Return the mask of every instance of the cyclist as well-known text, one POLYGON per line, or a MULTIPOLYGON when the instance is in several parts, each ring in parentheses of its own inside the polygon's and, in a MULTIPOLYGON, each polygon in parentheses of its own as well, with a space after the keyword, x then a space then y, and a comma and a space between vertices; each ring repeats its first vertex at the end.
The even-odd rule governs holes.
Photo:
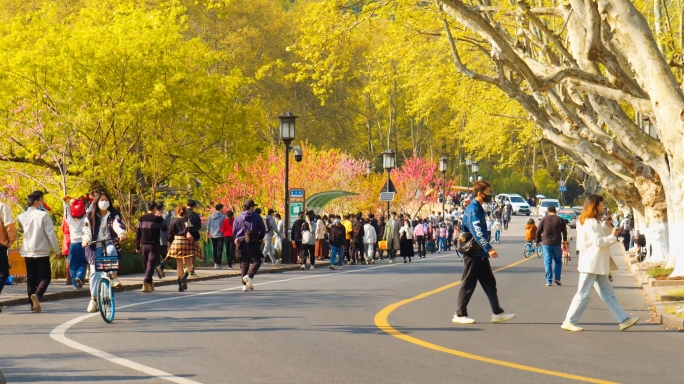
MULTIPOLYGON (((82 239, 87 259, 90 265, 90 283, 91 299, 88 306, 87 311, 91 313, 97 312, 98 309, 96 299, 97 289, 100 279, 100 274, 95 271, 95 259, 102 256, 104 249, 102 243, 91 244, 97 241, 104 240, 112 240, 107 245, 107 252, 108 256, 116 256, 120 257, 121 253, 120 242, 126 240, 126 231, 121 222, 118 210, 113 207, 113 201, 109 195, 105 192, 101 191, 95 197, 93 202, 94 206, 87 215, 87 219, 83 227, 82 239)), ((112 272, 112 287, 117 288, 121 287, 121 284, 117 277, 116 272, 112 272)))
POLYGON ((529 219, 525 227, 526 232, 526 236, 525 238, 528 243, 532 244, 532 242, 536 239, 537 231, 537 227, 535 224, 535 220, 533 219, 529 219))

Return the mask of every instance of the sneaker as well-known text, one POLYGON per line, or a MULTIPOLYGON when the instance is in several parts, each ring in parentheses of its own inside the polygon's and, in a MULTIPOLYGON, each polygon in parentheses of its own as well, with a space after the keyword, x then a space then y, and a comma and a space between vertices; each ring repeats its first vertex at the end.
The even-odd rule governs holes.
POLYGON ((496 315, 492 315, 492 323, 497 323, 507 321, 512 319, 516 317, 516 315, 514 314, 510 314, 503 313, 496 315))
POLYGON ((38 298, 35 294, 30 295, 30 299, 32 303, 32 308, 35 313, 40 313, 42 309, 38 298))
POLYGON ((152 289, 150 288, 150 284, 143 282, 141 292, 145 293, 152 292, 152 289))
POLYGON ((215 263, 215 267, 213 267, 217 270, 218 270, 222 269, 220 265, 215 263))
POLYGON ((311 264, 309 268, 310 270, 314 270, 315 269, 313 264, 311 264))
POLYGON ((304 270, 306 269, 306 265, 302 264, 304 265, 301 265, 300 269, 303 270, 304 270))
POLYGON ((233 269, 233 266, 231 265, 228 266, 229 269, 233 269))
POLYGON ((632 317, 634 318, 629 318, 626 320, 620 323, 619 322, 620 331, 624 331, 626 330, 637 323, 640 319, 639 317, 632 317))
POLYGON ((98 311, 97 304, 96 300, 92 299, 91 299, 88 305, 87 310, 88 313, 94 313, 98 311))
POLYGON ((76 287, 77 289, 81 289, 83 287, 83 283, 81 279, 80 278, 76 278, 76 287))
POLYGON ((560 279, 555 279, 555 281, 554 281, 556 285, 560 286, 562 285, 560 281, 560 279))
POLYGON ((552 284, 550 283, 546 283, 546 286, 552 286, 552 284))
POLYGON ((248 290, 247 286, 245 285, 243 285, 242 288, 242 292, 247 292, 248 290))
POLYGON ((337 267, 338 270, 342 270, 342 266, 341 265, 337 267))
POLYGON ((244 281, 246 285, 249 290, 253 290, 253 288, 252 279, 248 276, 244 276, 242 280, 244 281))
POLYGON ((393 262, 393 261, 391 258, 389 261, 389 264, 392 264, 393 262))
POLYGON ((584 330, 584 329, 576 325, 569 322, 564 322, 561 326, 562 329, 572 332, 580 332, 584 330))
POLYGON ((163 279, 165 277, 165 273, 161 266, 157 266, 156 269, 156 271, 158 275, 159 279, 163 279))
POLYGON ((452 322, 458 324, 474 324, 475 322, 475 320, 466 316, 460 316, 454 315, 452 322))
POLYGON ((111 281, 112 281, 112 287, 116 288, 120 288, 121 287, 121 283, 117 277, 113 277, 111 281))
POLYGON ((335 270, 335 268, 332 264, 331 266, 330 264, 329 269, 334 270, 335 270))

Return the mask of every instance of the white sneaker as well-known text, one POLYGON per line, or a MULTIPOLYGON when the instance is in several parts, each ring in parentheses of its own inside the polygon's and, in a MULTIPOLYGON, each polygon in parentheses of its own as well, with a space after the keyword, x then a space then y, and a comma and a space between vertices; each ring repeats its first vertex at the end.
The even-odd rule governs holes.
POLYGON ((313 270, 315 269, 313 264, 309 266, 311 267, 308 269, 313 270))
POLYGON ((584 330, 584 329, 576 325, 566 321, 561 326, 562 329, 572 332, 580 332, 584 330))
POLYGON ((242 292, 244 292, 248 291, 248 289, 246 285, 243 285, 242 288, 242 292))
POLYGON ((116 288, 120 288, 121 287, 121 283, 117 277, 115 277, 111 279, 112 285, 112 287, 116 288))
POLYGON ((637 323, 640 319, 639 317, 632 317, 634 318, 629 318, 626 320, 620 323, 619 322, 620 331, 624 331, 626 330, 637 323))
POLYGON ((88 313, 94 313, 98 311, 97 304, 96 300, 91 299, 88 305, 87 310, 88 313))
POLYGON ((334 270, 335 270, 335 267, 331 264, 329 267, 329 269, 334 270))
POLYGON ((452 320, 453 323, 462 324, 474 324, 475 322, 475 320, 466 316, 460 317, 456 315, 455 314, 452 320))
POLYGON ((393 261, 391 258, 389 261, 389 264, 392 264, 393 262, 393 261))
POLYGON ((507 321, 512 319, 516 317, 516 314, 510 314, 503 313, 496 315, 492 315, 492 323, 497 323, 507 321))
POLYGON ((307 269, 306 268, 306 266, 305 265, 301 265, 300 269, 303 270, 307 269))
POLYGON ((250 288, 248 289, 253 290, 253 288, 252 279, 248 276, 244 276, 242 280, 245 282, 247 288, 250 288))
POLYGON ((215 263, 215 268, 216 270, 220 270, 221 268, 221 266, 220 265, 215 263))

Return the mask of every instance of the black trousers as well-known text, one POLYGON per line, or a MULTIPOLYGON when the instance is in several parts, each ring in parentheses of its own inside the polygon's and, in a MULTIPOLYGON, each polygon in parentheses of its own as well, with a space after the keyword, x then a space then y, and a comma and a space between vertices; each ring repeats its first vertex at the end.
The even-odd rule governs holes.
POLYGON ((35 294, 40 299, 46 291, 51 281, 51 268, 49 256, 43 257, 24 257, 27 273, 26 281, 27 285, 27 291, 29 299, 29 303, 32 307, 33 305, 30 299, 31 295, 35 294))
POLYGON ((352 241, 351 246, 349 251, 350 257, 356 264, 357 260, 357 255, 359 255, 358 259, 361 260, 363 259, 363 251, 364 247, 362 242, 353 242, 352 241))
POLYGON ((143 282, 148 283, 153 283, 153 275, 158 264, 159 257, 160 253, 160 244, 141 244, 141 253, 143 264, 145 267, 145 274, 143 282))
MULTIPOLYGON (((240 244, 240 263, 241 277, 248 276, 252 279, 256 273, 257 273, 262 263, 262 255, 260 250, 261 244, 257 242, 257 243, 248 244, 244 242, 240 244)), ((241 281, 243 285, 247 284, 243 281, 241 281)))
POLYGON ((1 293, 5 285, 7 279, 9 275, 8 250, 6 247, 0 246, 0 293, 1 293))
POLYGON ((347 239, 345 239, 343 246, 343 258, 347 260, 347 261, 351 261, 350 254, 350 248, 351 240, 347 239))
POLYGON ((505 311, 499 306, 499 302, 497 294, 496 281, 490 265, 489 258, 477 256, 464 256, 464 268, 459 291, 457 314, 460 317, 467 317, 467 307, 476 287, 478 280, 489 300, 493 314, 500 314, 505 311))
POLYGON ((214 263, 219 265, 221 264, 224 246, 224 240, 223 236, 218 238, 211 238, 213 251, 213 255, 214 263))
POLYGON ((308 255, 308 257, 310 262, 310 266, 315 264, 315 245, 307 244, 303 244, 302 242, 301 246, 301 250, 302 250, 300 254, 301 259, 301 263, 302 265, 306 265, 306 260, 308 255))
POLYGON ((416 236, 416 240, 418 251, 418 257, 422 257, 426 256, 426 240, 425 236, 419 235, 420 236, 416 236))
POLYGON ((630 234, 628 233, 623 237, 622 241, 623 245, 625 251, 629 251, 630 238, 630 234))
POLYGON ((233 236, 226 236, 228 237, 224 237, 224 242, 226 250, 227 265, 232 268, 233 263, 235 259, 235 254, 236 250, 233 236))

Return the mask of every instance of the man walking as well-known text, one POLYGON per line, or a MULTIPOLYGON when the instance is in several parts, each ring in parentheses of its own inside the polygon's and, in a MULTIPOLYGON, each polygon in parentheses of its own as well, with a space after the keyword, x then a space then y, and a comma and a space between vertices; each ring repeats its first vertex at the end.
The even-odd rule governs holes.
MULTIPOLYGON (((385 230, 387 225, 385 221, 385 217, 381 215, 378 223, 378 227, 377 234, 378 239, 382 239, 384 238, 385 230)), ((385 249, 380 249, 379 245, 378 247, 379 253, 379 260, 382 260, 385 249)))
POLYGON ((302 225, 306 222, 304 219, 304 212, 298 212, 298 219, 294 221, 293 225, 291 229, 291 238, 295 243, 297 251, 299 261, 303 260, 304 254, 304 247, 302 243, 303 236, 302 229, 302 225))
POLYGON ((162 231, 169 231, 163 218, 156 214, 156 203, 151 201, 146 203, 147 214, 140 217, 136 231, 136 252, 141 253, 143 264, 145 267, 145 274, 142 288, 142 292, 150 292, 154 291, 154 286, 152 277, 157 266, 160 253, 160 239, 162 231))
POLYGON ((335 271, 335 265, 337 265, 338 269, 342 269, 343 261, 343 247, 345 243, 346 232, 345 227, 341 224, 341 220, 340 216, 334 216, 333 225, 330 226, 328 237, 331 248, 330 263, 330 269, 335 271))
POLYGON ((364 239, 364 221, 361 213, 359 213, 355 216, 352 228, 353 228, 352 239, 352 243, 350 249, 350 256, 352 260, 350 263, 357 264, 357 256, 365 265, 365 260, 363 259, 364 239))
MULTIPOLYGON (((196 201, 192 199, 188 199, 186 204, 186 208, 187 212, 186 215, 187 219, 191 224, 193 228, 197 228, 197 231, 200 231, 202 225, 201 221, 201 217, 194 210, 197 205, 196 201)), ((192 267, 190 271, 190 276, 196 276, 194 269, 195 267, 196 257, 193 257, 192 267)))
POLYGON ((264 216, 264 221, 266 232, 264 239, 264 245, 263 254, 264 258, 269 257, 271 261, 274 266, 277 262, 275 256, 275 251, 274 246, 273 239, 276 233, 277 225, 273 216, 276 210, 272 209, 268 209, 266 218, 264 216))
POLYGON ((457 312, 451 321, 458 324, 474 324, 475 320, 468 317, 467 308, 469 302, 479 281, 489 300, 493 313, 491 321, 495 323, 509 320, 515 317, 515 314, 506 314, 499 304, 495 279, 488 258, 498 258, 498 253, 490 244, 490 240, 486 225, 485 212, 482 204, 490 203, 492 199, 490 182, 482 180, 474 183, 473 190, 475 198, 467 207, 462 217, 462 231, 470 232, 479 246, 478 251, 471 255, 467 255, 463 257, 464 268, 459 291, 457 312))
POLYGON ((218 203, 215 207, 215 211, 209 217, 207 221, 206 232, 207 242, 211 241, 212 245, 214 264, 215 262, 215 269, 221 269, 221 265, 224 246, 224 235, 221 229, 226 217, 223 213, 223 205, 218 203))
POLYGON ((366 264, 374 264, 374 255, 376 247, 377 241, 377 234, 374 227, 368 221, 363 227, 364 234, 363 237, 363 252, 365 256, 366 264))
POLYGON ((256 205, 252 199, 247 199, 243 205, 244 211, 239 214, 234 223, 233 230, 236 246, 236 255, 240 263, 241 273, 243 285, 242 291, 253 290, 253 286, 252 281, 262 263, 261 244, 265 236, 266 229, 262 218, 254 212, 256 205))
POLYGON ((351 264, 351 257, 350 251, 353 228, 352 222, 350 220, 351 215, 347 214, 343 218, 342 224, 345 228, 345 234, 344 257, 348 260, 348 264, 351 264))
POLYGON ((557 285, 561 286, 562 256, 562 250, 568 246, 566 221, 556 215, 556 208, 550 205, 547 210, 547 215, 539 223, 536 238, 536 244, 542 243, 542 247, 546 276, 546 285, 551 286, 553 281, 557 285), (552 263, 556 264, 552 268, 552 263))
POLYGON ((394 258, 399 247, 399 230, 401 226, 400 222, 397 218, 397 212, 391 212, 391 218, 387 222, 383 238, 387 243, 386 245, 388 253, 389 263, 393 263, 394 258))
POLYGON ((60 251, 59 245, 52 222, 47 212, 40 210, 44 194, 35 192, 28 196, 28 209, 17 217, 17 221, 24 234, 20 252, 25 261, 27 273, 26 281, 31 311, 37 313, 41 312, 40 300, 50 284, 51 278, 50 252, 51 247, 57 255, 60 251))
POLYGON ((164 203, 158 202, 156 206, 156 215, 161 217, 166 225, 167 231, 161 230, 160 235, 160 243, 159 262, 156 269, 159 279, 163 279, 165 276, 164 268, 165 266, 165 259, 168 253, 168 228, 171 226, 172 216, 170 212, 165 212, 164 207, 164 203))
MULTIPOLYGON (((16 226, 15 221, 12 216, 10 208, 5 204, 0 202, 0 294, 1 294, 9 274, 8 250, 16 240, 16 226)), ((0 305, 0 312, 2 311, 2 307, 0 305)))

